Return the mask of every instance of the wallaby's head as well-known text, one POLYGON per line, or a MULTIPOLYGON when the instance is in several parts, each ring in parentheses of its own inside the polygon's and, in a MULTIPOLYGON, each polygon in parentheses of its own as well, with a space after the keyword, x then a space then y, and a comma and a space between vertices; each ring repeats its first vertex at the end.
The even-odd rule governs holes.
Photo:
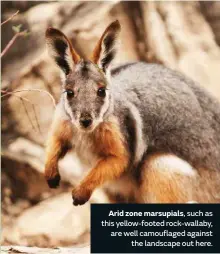
POLYGON ((100 123, 104 120, 110 109, 111 105, 111 89, 109 76, 110 74, 110 65, 116 54, 117 40, 120 29, 120 25, 118 21, 115 21, 108 26, 98 42, 94 50, 90 60, 84 60, 77 54, 71 43, 65 35, 59 30, 52 28, 48 28, 46 32, 46 40, 49 53, 59 67, 62 71, 63 83, 63 91, 62 95, 65 109, 72 122, 78 129, 86 131, 91 131, 100 123))

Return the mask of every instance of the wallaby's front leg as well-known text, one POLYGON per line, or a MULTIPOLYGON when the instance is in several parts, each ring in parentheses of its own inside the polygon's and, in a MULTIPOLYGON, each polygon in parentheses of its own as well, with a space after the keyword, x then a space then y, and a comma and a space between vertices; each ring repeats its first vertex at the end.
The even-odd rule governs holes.
POLYGON ((125 158, 116 157, 112 156, 109 156, 109 157, 102 159, 95 168, 93 168, 89 174, 87 176, 76 189, 74 189, 72 193, 73 199, 73 204, 76 205, 81 205, 87 202, 89 199, 93 191, 98 187, 104 183, 108 181, 113 180, 119 177, 124 171, 127 166, 127 159, 125 158))
POLYGON ((60 177, 58 169, 58 162, 60 158, 64 157, 67 152, 71 147, 71 140, 73 135, 72 131, 72 127, 70 121, 65 119, 65 120, 60 118, 55 115, 55 118, 52 125, 52 131, 48 139, 46 151, 45 175, 45 177, 47 181, 50 188, 56 188, 58 185, 59 187, 60 177))
POLYGON ((127 151, 124 145, 122 140, 121 133, 111 124, 104 124, 101 129, 98 129, 98 134, 96 138, 97 142, 96 145, 96 149, 100 151, 101 157, 97 164, 82 181, 80 185, 74 189, 72 193, 73 201, 73 205, 82 205, 88 201, 93 191, 98 187, 108 181, 114 180, 121 176, 127 167, 129 159, 127 151))

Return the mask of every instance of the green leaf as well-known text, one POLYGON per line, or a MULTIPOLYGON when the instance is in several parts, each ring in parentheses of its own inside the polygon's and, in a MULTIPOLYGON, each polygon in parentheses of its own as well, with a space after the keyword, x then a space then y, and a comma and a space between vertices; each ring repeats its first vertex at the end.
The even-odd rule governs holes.
POLYGON ((19 33, 22 26, 22 24, 20 24, 16 26, 12 26, 12 30, 16 33, 19 33))

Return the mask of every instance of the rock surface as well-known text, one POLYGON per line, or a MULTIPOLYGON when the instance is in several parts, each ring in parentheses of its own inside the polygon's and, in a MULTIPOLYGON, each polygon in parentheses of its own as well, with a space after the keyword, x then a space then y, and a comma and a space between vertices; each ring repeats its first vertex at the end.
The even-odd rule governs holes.
POLYGON ((17 253, 21 253, 36 254, 34 253, 47 254, 85 254, 90 253, 90 248, 88 247, 78 247, 67 248, 57 247, 53 249, 51 248, 43 248, 33 247, 15 246, 6 246, 1 247, 1 252, 4 253, 12 254, 17 253))

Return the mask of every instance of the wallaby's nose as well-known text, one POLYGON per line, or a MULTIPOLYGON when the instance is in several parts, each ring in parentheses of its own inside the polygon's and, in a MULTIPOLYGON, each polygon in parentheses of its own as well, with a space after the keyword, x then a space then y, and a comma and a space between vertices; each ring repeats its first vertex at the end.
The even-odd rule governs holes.
POLYGON ((89 127, 92 123, 92 118, 90 114, 88 113, 82 113, 80 118, 80 122, 81 126, 83 126, 85 128, 89 127))
POLYGON ((82 119, 80 120, 80 124, 85 128, 89 127, 92 123, 92 119, 90 118, 86 119, 82 119))

